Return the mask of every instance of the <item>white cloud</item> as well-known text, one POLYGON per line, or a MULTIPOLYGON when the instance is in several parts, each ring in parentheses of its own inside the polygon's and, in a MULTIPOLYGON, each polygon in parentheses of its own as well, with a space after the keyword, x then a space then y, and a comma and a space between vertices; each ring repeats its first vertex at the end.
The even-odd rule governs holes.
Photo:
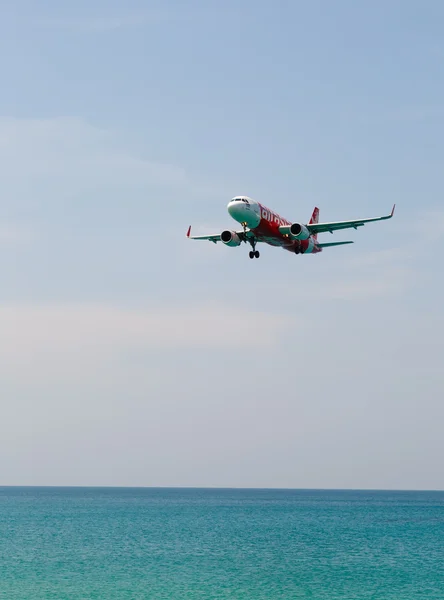
POLYGON ((18 245, 27 244, 35 240, 36 235, 36 231, 32 228, 28 226, 12 224, 10 223, 0 223, 0 245, 18 245))
MULTIPOLYGON (((118 216, 135 220, 142 214, 147 221, 164 220, 167 213, 169 221, 181 219, 186 206, 204 203, 208 206, 208 197, 227 199, 226 185, 207 181, 201 174, 189 173, 183 167, 151 158, 154 150, 147 146, 136 148, 135 140, 129 139, 121 132, 99 128, 79 118, 69 117, 26 119, 2 117, 0 121, 0 173, 3 189, 0 199, 0 209, 5 206, 9 216, 17 206, 24 206, 33 217, 40 216, 36 209, 46 206, 60 207, 68 205, 73 206, 77 219, 86 209, 92 217, 91 208, 100 207, 100 222, 103 227, 103 218, 118 216)), ((52 214, 49 210, 44 217, 47 221, 51 219, 52 214)))
POLYGON ((414 269, 405 263, 414 256, 410 248, 397 247, 372 251, 367 253, 353 254, 341 265, 342 269, 326 282, 323 292, 325 298, 348 300, 364 300, 379 297, 386 297, 404 293, 412 282, 414 269))
POLYGON ((349 260, 351 266, 359 268, 364 268, 374 266, 383 267, 387 265, 392 265, 400 262, 405 263, 405 260, 414 256, 415 254, 410 247, 401 247, 387 248, 376 250, 366 253, 361 253, 357 255, 352 255, 349 260))
POLYGON ((56 374, 57 368, 69 372, 93 369, 130 349, 134 351, 188 349, 232 349, 236 352, 256 345, 277 346, 281 338, 295 323, 293 319, 220 304, 218 305, 187 308, 167 307, 155 307, 142 310, 127 310, 107 305, 90 305, 0 306, 0 350, 1 368, 5 373, 18 372, 42 372, 56 374))
POLYGON ((444 235, 444 210, 440 209, 433 210, 429 210, 422 214, 416 225, 416 235, 423 236, 425 240, 434 242, 441 239, 444 235))
MULTIPOLYGON (((395 248, 357 254, 352 251, 348 257, 340 256, 335 257, 332 250, 332 254, 326 254, 324 265, 322 255, 314 257, 301 257, 295 260, 305 261, 298 274, 298 281, 294 282, 291 278, 273 283, 273 291, 276 296, 299 298, 301 281, 306 281, 306 296, 323 303, 335 300, 360 303, 377 298, 384 298, 395 297, 402 294, 417 281, 417 273, 415 278, 415 269, 408 262, 410 255, 401 248, 395 248), (314 269, 309 266, 312 260, 314 269)), ((260 282, 256 294, 266 294, 267 285, 260 282)))
POLYGON ((80 175, 92 185, 92 181, 132 184, 151 183, 166 185, 184 185, 188 183, 185 171, 175 166, 144 159, 134 155, 125 145, 116 133, 95 127, 80 119, 68 117, 61 117, 50 119, 32 119, 0 118, 0 175, 7 179, 26 176, 36 178, 55 177, 65 179, 70 178, 78 181, 80 175))
POLYGON ((385 297, 402 293, 411 281, 410 272, 408 268, 384 268, 377 272, 372 274, 368 272, 359 274, 355 273, 355 277, 338 279, 338 281, 331 281, 325 286, 322 291, 324 298, 337 299, 352 301, 355 300, 365 300, 377 297, 385 297))

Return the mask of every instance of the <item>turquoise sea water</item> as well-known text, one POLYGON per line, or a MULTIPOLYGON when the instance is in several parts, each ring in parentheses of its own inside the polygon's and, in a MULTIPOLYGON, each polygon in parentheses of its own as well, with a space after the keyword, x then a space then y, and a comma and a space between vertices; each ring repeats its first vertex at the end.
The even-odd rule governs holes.
POLYGON ((320 600, 444 599, 444 493, 252 490, 26 488, 0 488, 0 598, 9 600, 170 599, 192 598, 261 600, 308 598, 320 600))

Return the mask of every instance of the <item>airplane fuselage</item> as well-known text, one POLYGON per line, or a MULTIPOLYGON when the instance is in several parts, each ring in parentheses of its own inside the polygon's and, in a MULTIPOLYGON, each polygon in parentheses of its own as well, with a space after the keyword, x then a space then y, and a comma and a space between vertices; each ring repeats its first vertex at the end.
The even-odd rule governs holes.
POLYGON ((294 240, 280 232, 279 227, 284 225, 291 226, 292 223, 282 217, 278 214, 256 201, 246 196, 234 197, 228 204, 227 209, 231 217, 242 225, 248 227, 259 242, 263 242, 273 246, 281 247, 294 253, 317 253, 323 250, 317 246, 317 236, 311 236, 305 240, 294 240))

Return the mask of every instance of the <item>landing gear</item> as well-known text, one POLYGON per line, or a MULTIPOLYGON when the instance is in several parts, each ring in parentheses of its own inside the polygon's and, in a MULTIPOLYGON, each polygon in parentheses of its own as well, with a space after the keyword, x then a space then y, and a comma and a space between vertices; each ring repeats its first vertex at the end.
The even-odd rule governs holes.
POLYGON ((251 238, 247 240, 250 244, 252 248, 252 251, 249 252, 249 255, 250 259, 257 258, 261 257, 259 251, 256 250, 256 240, 255 238, 251 238))

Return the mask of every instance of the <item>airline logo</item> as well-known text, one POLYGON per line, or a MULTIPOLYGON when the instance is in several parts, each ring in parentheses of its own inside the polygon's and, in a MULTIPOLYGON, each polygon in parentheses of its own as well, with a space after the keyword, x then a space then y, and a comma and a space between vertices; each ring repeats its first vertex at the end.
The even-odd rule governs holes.
POLYGON ((284 219, 267 208, 261 205, 261 213, 262 219, 263 219, 271 223, 275 223, 279 226, 290 225, 291 223, 284 219))

